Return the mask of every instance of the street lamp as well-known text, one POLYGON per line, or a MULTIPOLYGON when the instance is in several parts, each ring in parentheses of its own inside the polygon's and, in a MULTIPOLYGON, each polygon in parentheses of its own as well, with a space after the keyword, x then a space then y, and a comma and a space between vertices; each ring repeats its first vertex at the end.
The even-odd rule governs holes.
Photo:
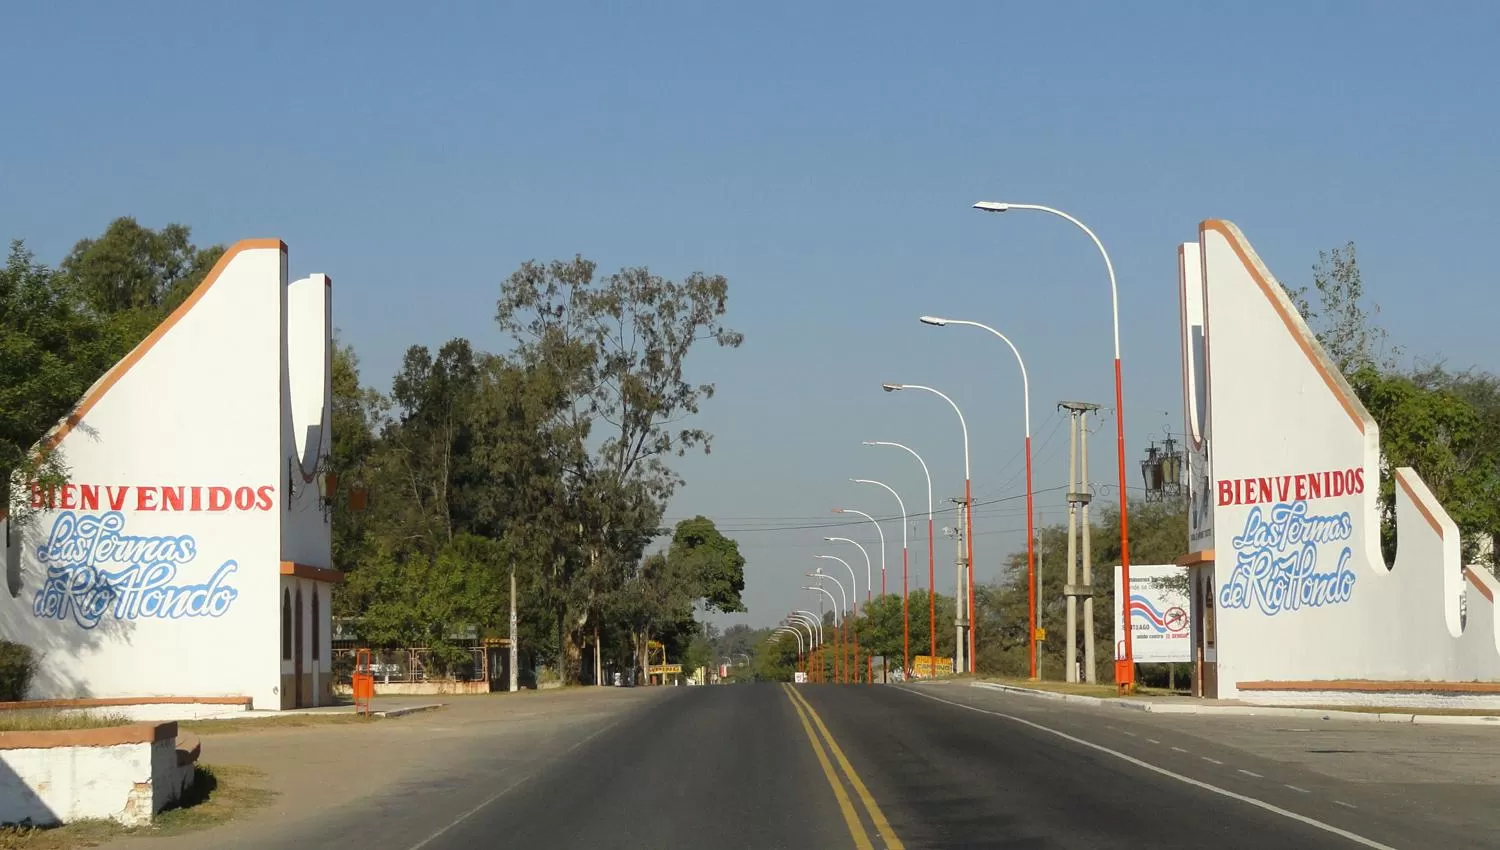
MULTIPOLYGON (((872 484, 883 488, 896 498, 900 510, 903 535, 903 579, 902 602, 903 626, 903 677, 910 675, 909 620, 907 603, 908 587, 908 516, 902 499, 894 489, 880 481, 868 479, 849 479, 854 483, 872 484)), ((883 568, 883 594, 884 592, 884 566, 883 568)))
POLYGON ((962 325, 976 327, 989 332, 1000 339, 1011 349, 1019 364, 1023 383, 1023 401, 1025 436, 1025 464, 1027 511, 1028 557, 1028 587, 1030 630, 1029 647, 1030 679, 1038 679, 1037 656, 1037 640, 1035 545, 1031 437, 1029 410, 1029 380, 1024 361, 1018 349, 1005 334, 987 325, 978 322, 927 316, 921 316, 920 322, 933 326, 962 325))
MULTIPOLYGON (((854 619, 854 628, 849 628, 849 620, 846 619, 845 646, 849 645, 849 635, 853 635, 853 661, 857 666, 858 651, 857 620, 858 616, 857 597, 857 580, 853 567, 843 559, 837 556, 820 554, 813 557, 820 559, 838 561, 846 567, 851 577, 851 583, 847 603, 854 619)), ((845 668, 847 679, 857 682, 857 671, 850 668, 846 662, 845 668)), ((816 572, 821 575, 821 567, 816 572)), ((843 588, 840 582, 841 593, 843 588)))
MULTIPOLYGON (((882 564, 882 596, 886 595, 886 577, 885 540, 881 524, 869 514, 858 510, 836 507, 831 510, 835 513, 850 513, 860 516, 873 523, 877 530, 881 542, 880 549, 882 564)), ((871 582, 867 581, 867 601, 869 600, 872 589, 870 586, 871 582)))
MULTIPOLYGON (((839 643, 840 625, 843 621, 839 601, 826 588, 820 586, 803 586, 803 590, 818 591, 829 597, 835 608, 834 616, 835 638, 834 672, 836 682, 840 677, 839 652, 839 643)), ((820 573, 816 574, 820 578, 825 577, 820 573)), ((815 574, 808 574, 810 576, 815 574)))
POLYGON ((963 439, 965 474, 965 517, 966 531, 965 535, 967 567, 967 605, 969 628, 968 652, 969 656, 969 671, 975 671, 975 596, 973 584, 973 544, 972 499, 969 444, 966 420, 958 406, 950 397, 934 388, 920 385, 886 383, 881 386, 887 392, 909 389, 920 390, 932 393, 946 401, 959 417, 963 439))
MULTIPOLYGON (((806 674, 811 668, 812 657, 821 644, 821 622, 815 619, 811 613, 798 610, 795 610, 788 615, 787 620, 788 624, 797 624, 808 631, 808 657, 803 669, 806 674)), ((814 680, 810 677, 810 681, 814 680)))
MULTIPOLYGON (((867 551, 862 545, 852 539, 841 537, 825 537, 825 541, 832 542, 845 542, 853 544, 860 549, 867 563, 867 602, 871 595, 871 577, 872 563, 867 551)), ((873 683, 873 657, 867 654, 867 683, 873 683)), ((855 596, 855 621, 857 630, 857 590, 855 596)), ((855 649, 856 653, 856 663, 857 665, 858 644, 856 631, 855 649)), ((853 572, 851 567, 851 578, 853 572)))
POLYGON ((929 555, 929 615, 931 659, 935 660, 937 656, 935 618, 935 558, 932 485, 929 470, 923 459, 915 451, 904 445, 888 441, 863 441, 862 444, 871 446, 879 445, 899 448, 907 452, 917 459, 922 467, 927 484, 929 555))
POLYGON ((815 615, 812 612, 800 609, 794 609, 789 616, 798 620, 804 623, 814 630, 814 643, 820 645, 824 643, 824 638, 822 628, 822 621, 815 615))
POLYGON ((1028 210, 1048 213, 1065 219, 1087 234, 1102 256, 1110 282, 1114 349, 1115 404, 1117 424, 1117 458, 1120 502, 1121 568, 1120 582, 1126 591, 1121 594, 1124 628, 1123 665, 1117 665, 1117 683, 1123 691, 1134 692, 1134 678, 1133 641, 1130 625, 1130 564, 1128 526, 1128 493, 1126 486, 1125 434, 1123 420, 1123 394, 1119 326, 1118 289, 1113 265, 1105 248, 1094 232, 1077 219, 1058 209, 1040 205, 982 201, 973 205, 975 209, 991 212, 1006 212, 1012 210, 1028 210))

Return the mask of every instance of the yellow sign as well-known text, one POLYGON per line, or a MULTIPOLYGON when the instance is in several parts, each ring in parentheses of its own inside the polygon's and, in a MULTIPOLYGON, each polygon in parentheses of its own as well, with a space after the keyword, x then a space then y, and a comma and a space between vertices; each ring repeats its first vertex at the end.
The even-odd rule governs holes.
POLYGON ((943 657, 933 658, 932 656, 921 655, 913 657, 913 678, 930 678, 952 674, 954 663, 952 657, 943 657))
POLYGON ((1042 627, 1037 627, 1035 635, 1035 641, 1041 642, 1046 640, 1046 629, 1042 627))
POLYGON ((681 664, 663 664, 659 665, 650 665, 648 669, 649 674, 654 675, 662 674, 666 675, 681 674, 682 670, 681 664))

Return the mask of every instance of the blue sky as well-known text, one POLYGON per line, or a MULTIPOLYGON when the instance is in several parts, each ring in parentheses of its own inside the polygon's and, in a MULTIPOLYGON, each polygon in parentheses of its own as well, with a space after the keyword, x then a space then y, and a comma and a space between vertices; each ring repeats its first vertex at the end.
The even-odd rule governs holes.
MULTIPOLYGON (((1037 4, 501 4, 259 3, 243 8, 166 4, 9 4, 1 14, 0 78, 8 79, 0 144, 0 236, 23 239, 48 262, 119 215, 191 225, 201 244, 272 235, 288 242, 293 272, 334 276, 336 323, 362 356, 367 381, 385 388, 405 346, 467 336, 486 349, 507 346, 491 320, 499 282, 523 260, 587 255, 607 270, 642 264, 674 278, 699 269, 731 279, 731 324, 748 335, 743 349, 695 354, 694 376, 720 388, 700 419, 717 436, 712 454, 680 462, 688 481, 668 514, 714 516, 749 558, 744 621, 765 624, 814 601, 798 589, 817 552, 840 554, 864 571, 860 556, 822 543, 835 504, 890 516, 895 505, 883 491, 845 483, 853 475, 896 485, 913 511, 926 502, 920 469, 898 450, 860 447, 862 438, 904 441, 927 457, 940 500, 962 493, 962 452, 953 412, 933 395, 880 393, 882 380, 929 384, 950 393, 969 416, 976 500, 1010 499, 976 508, 976 574, 992 579, 1004 554, 1023 546, 1020 381, 1009 352, 977 330, 924 328, 915 317, 938 312, 987 322, 1010 334, 1029 361, 1042 517, 1061 520, 1067 439, 1053 408, 1060 399, 1111 400, 1108 280, 1091 244, 1063 221, 1037 214, 983 215, 968 208, 982 198, 1049 204, 1078 215, 1104 239, 1119 273, 1131 484, 1147 440, 1181 427, 1175 253, 1204 217, 1234 220, 1282 280, 1305 284, 1318 250, 1356 240, 1367 287, 1395 341, 1419 358, 1492 369, 1497 273, 1488 252, 1496 226, 1500 11, 1483 3, 1037 4)), ((1114 482, 1113 422, 1101 421, 1091 443, 1093 481, 1114 482)), ((952 542, 938 538, 938 590, 952 589, 952 542)), ((912 533, 914 587, 925 582, 925 528, 912 533)), ((891 587, 899 587, 899 524, 887 524, 891 587)), ((847 535, 875 543, 868 524, 847 535)))

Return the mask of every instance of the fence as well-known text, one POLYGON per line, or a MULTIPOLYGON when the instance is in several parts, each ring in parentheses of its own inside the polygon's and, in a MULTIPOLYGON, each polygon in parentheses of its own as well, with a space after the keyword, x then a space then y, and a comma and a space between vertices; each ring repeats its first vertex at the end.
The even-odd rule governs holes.
MULTIPOLYGON (((495 685, 504 688, 506 653, 504 644, 488 643, 484 645, 463 648, 467 658, 444 668, 433 660, 433 651, 428 648, 370 648, 371 667, 377 694, 487 692, 495 685)), ((333 648, 332 661, 336 686, 342 692, 347 693, 351 690, 356 651, 364 647, 347 646, 333 648)))

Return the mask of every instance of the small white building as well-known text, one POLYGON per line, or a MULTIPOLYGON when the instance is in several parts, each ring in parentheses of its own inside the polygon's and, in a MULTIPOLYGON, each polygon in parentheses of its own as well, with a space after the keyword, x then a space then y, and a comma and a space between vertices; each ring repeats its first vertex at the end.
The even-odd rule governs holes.
POLYGON ((25 482, 14 482, 28 494, 30 509, 5 522, 6 593, 0 594, 0 636, 32 647, 41 657, 31 699, 144 698, 243 698, 260 710, 331 703, 330 588, 342 576, 331 564, 331 507, 324 490, 330 445, 331 281, 321 274, 289 282, 286 246, 275 239, 244 241, 232 246, 188 299, 90 389, 71 415, 46 435, 41 445, 59 451, 71 483, 48 492, 25 482))
POLYGON ((1500 639, 1494 601, 1500 585, 1487 571, 1462 565, 1458 529, 1412 468, 1383 471, 1394 476, 1399 550, 1391 567, 1381 554, 1378 496, 1383 469, 1378 426, 1238 228, 1226 221, 1203 221, 1198 240, 1179 247, 1189 506, 1189 554, 1178 562, 1190 568, 1192 642, 1203 696, 1285 702, 1407 702, 1441 699, 1482 702, 1500 697, 1500 639))

